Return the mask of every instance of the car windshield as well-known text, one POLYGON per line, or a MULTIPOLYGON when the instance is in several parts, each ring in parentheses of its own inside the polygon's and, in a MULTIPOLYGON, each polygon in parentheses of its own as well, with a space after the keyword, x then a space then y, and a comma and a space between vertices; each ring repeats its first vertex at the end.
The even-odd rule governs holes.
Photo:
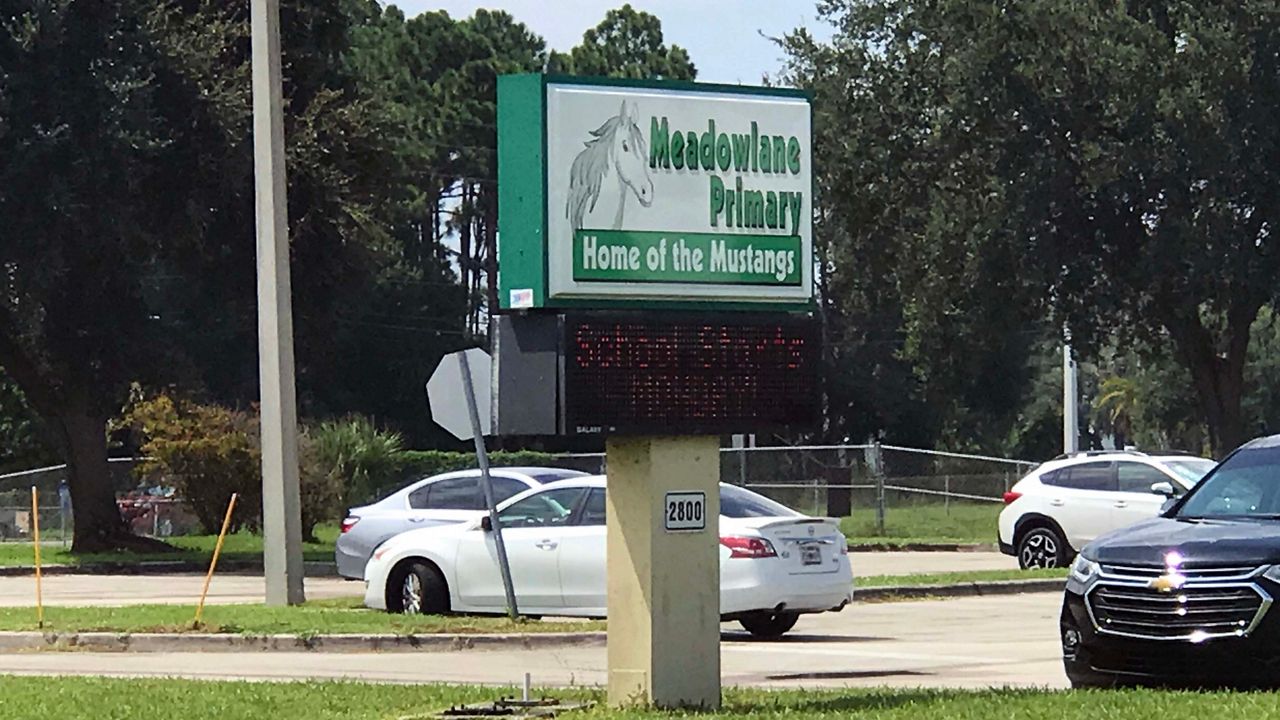
POLYGON ((1162 463, 1189 486, 1194 485, 1212 469, 1217 465, 1214 461, 1201 458, 1167 461, 1162 463))
POLYGON ((732 518, 775 517, 792 517, 800 514, 780 504, 751 491, 735 486, 721 486, 720 499, 720 514, 725 517, 732 518))
POLYGON ((1238 451, 1227 459, 1191 493, 1175 515, 1182 518, 1201 518, 1255 516, 1280 516, 1280 447, 1262 447, 1238 451))

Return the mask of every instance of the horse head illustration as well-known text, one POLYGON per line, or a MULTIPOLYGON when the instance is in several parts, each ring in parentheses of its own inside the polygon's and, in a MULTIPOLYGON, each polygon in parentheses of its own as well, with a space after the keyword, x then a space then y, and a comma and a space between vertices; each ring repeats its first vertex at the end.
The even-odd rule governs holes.
POLYGON ((633 194, 642 206, 649 207, 653 203, 654 186, 646 165, 647 145, 638 123, 638 112, 635 105, 623 100, 617 116, 609 118, 597 129, 591 132, 592 138, 584 142, 585 147, 574 159, 570 172, 570 184, 566 212, 575 230, 583 227, 586 216, 595 211, 605 178, 612 177, 618 183, 618 201, 612 225, 612 229, 621 229, 628 193, 633 194))

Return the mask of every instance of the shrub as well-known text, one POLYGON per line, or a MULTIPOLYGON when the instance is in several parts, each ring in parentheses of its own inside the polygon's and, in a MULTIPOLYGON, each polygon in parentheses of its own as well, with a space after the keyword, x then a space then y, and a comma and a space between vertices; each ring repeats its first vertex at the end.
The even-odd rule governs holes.
POLYGON ((340 520, 344 509, 344 485, 342 476, 323 459, 319 440, 313 430, 302 428, 298 436, 301 530, 304 541, 316 542, 314 530, 317 525, 325 521, 340 520))
MULTIPOLYGON (((473 453, 446 451, 409 451, 401 452, 397 457, 396 468, 387 481, 377 487, 374 496, 381 497, 404 486, 407 482, 432 475, 460 470, 477 468, 476 458, 473 453)), ((587 472, 600 472, 601 460, 597 458, 587 458, 571 461, 556 454, 537 451, 496 451, 489 454, 490 465, 495 468, 521 466, 569 467, 587 472)))
MULTIPOLYGON (((403 440, 399 434, 379 430, 369 419, 358 416, 352 416, 339 420, 325 421, 309 431, 311 460, 319 465, 315 471, 325 473, 338 483, 338 495, 334 504, 340 507, 343 503, 360 504, 371 501, 377 488, 387 483, 395 474, 403 448, 403 440)), ((333 513, 341 513, 344 508, 336 507, 333 513)))
POLYGON ((160 478, 173 486, 195 516, 204 532, 211 534, 220 531, 230 494, 238 493, 239 497, 230 530, 257 529, 261 512, 261 483, 257 420, 254 415, 213 405, 203 405, 162 394, 147 399, 135 394, 120 421, 144 439, 141 450, 145 458, 133 470, 140 479, 160 478))

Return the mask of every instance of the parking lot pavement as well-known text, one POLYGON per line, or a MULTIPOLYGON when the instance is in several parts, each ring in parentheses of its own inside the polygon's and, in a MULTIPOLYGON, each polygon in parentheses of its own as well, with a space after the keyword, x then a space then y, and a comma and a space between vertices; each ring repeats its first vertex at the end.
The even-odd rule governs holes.
MULTIPOLYGON (((86 575, 50 575, 43 579, 43 597, 45 604, 52 606, 116 606, 132 604, 193 604, 198 600, 204 579, 202 574, 144 575, 86 575)), ((261 576, 229 575, 216 575, 211 583, 208 602, 214 604, 255 603, 264 601, 264 581, 261 576)), ((0 577, 0 607, 35 606, 35 582, 33 577, 0 577)), ((363 583, 331 578, 305 578, 307 598, 316 599, 363 595, 363 583)))
MULTIPOLYGON (((855 604, 841 613, 804 617, 784 641, 756 643, 726 624, 722 652, 722 673, 725 686, 796 687, 889 685, 911 687, 1065 686, 1056 634, 1060 593, 1035 594, 863 605, 855 604)), ((551 686, 602 685, 606 679, 606 654, 602 646, 557 649, 366 654, 298 653, 40 653, 0 654, 0 673, 141 676, 180 676, 192 678, 274 680, 316 678, 395 682, 438 682, 516 684, 530 671, 536 684, 551 686)))
POLYGON ((980 552, 875 552, 854 550, 851 554, 851 566, 855 577, 882 575, 897 575, 962 571, 997 570, 1016 570, 1018 566, 1016 558, 992 551, 980 552))

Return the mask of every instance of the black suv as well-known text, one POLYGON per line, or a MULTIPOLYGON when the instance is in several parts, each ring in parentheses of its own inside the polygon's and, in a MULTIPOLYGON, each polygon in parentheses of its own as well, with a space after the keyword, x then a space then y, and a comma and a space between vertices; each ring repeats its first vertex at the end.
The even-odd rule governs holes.
POLYGON ((1160 516, 1102 536, 1083 549, 1070 570, 1060 622, 1065 670, 1074 687, 1153 683, 1173 685, 1280 686, 1280 608, 1271 613, 1274 598, 1280 597, 1280 434, 1249 442, 1232 453, 1182 498, 1172 501, 1160 516))

